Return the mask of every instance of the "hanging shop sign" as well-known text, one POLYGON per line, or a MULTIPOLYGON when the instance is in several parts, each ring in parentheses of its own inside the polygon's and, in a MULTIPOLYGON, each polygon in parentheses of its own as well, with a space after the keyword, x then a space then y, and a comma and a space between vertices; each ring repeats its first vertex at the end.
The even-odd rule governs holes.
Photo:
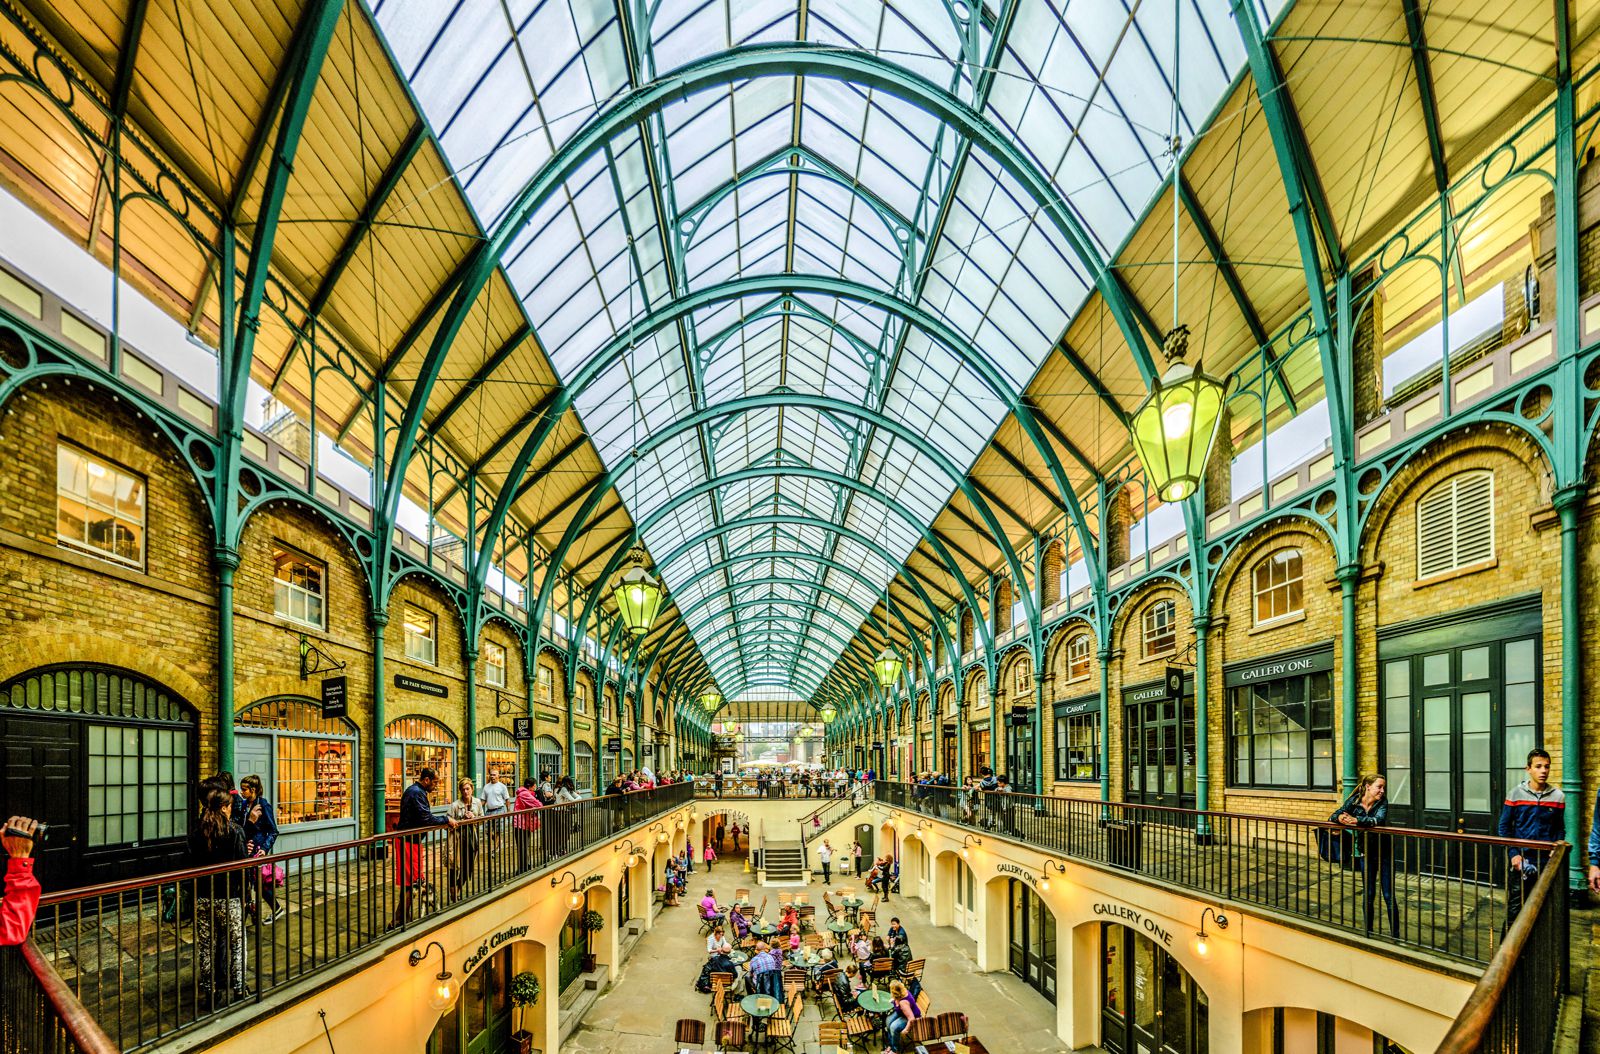
POLYGON ((1118 920, 1134 929, 1142 930, 1153 938, 1161 941, 1164 946, 1171 947, 1172 935, 1155 920, 1130 907, 1110 902, 1098 902, 1093 907, 1093 914, 1118 920))
POLYGON ((1014 726, 1023 726, 1030 723, 1034 712, 1032 706, 1013 706, 1010 711, 1010 718, 1009 723, 1014 726))
POLYGON ((606 744, 606 753, 615 755, 620 754, 622 747, 622 742, 620 737, 612 737, 607 739, 606 744))
POLYGON ((422 680, 402 674, 395 674, 394 681, 395 687, 439 698, 447 698, 449 693, 447 686, 439 683, 422 680))
POLYGON ((526 741, 533 739, 533 723, 532 718, 520 717, 513 719, 513 739, 519 741, 526 741))
POLYGON ((654 745, 651 743, 644 743, 641 747, 641 757, 654 757, 654 745))
POLYGON ((1330 671, 1334 668, 1334 654, 1332 640, 1323 644, 1229 665, 1224 667, 1224 687, 1230 687, 1330 671))
POLYGON ((342 676, 328 677, 321 682, 321 699, 322 717, 327 718, 342 718, 347 716, 347 678, 342 676))
POLYGON ((1172 666, 1167 666, 1164 672, 1164 681, 1166 692, 1166 698, 1173 700, 1181 699, 1184 694, 1184 674, 1181 668, 1172 666))

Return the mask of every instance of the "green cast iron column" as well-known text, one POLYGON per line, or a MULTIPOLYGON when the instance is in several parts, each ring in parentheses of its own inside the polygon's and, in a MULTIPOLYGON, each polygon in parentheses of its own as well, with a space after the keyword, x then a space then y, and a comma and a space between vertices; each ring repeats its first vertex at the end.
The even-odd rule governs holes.
POLYGON ((1340 677, 1342 738, 1341 781, 1343 795, 1347 797, 1353 792, 1360 778, 1358 750, 1358 695, 1357 690, 1358 668, 1357 599, 1361 570, 1358 565, 1348 564, 1339 568, 1337 572, 1341 595, 1342 620, 1340 645, 1341 653, 1341 673, 1340 677))
POLYGON ((386 813, 385 762, 385 639, 389 617, 386 611, 377 611, 372 615, 373 641, 372 661, 373 666, 372 712, 373 716, 373 747, 371 752, 372 822, 372 834, 383 834, 386 813))
MULTIPOLYGON (((1208 635, 1211 624, 1210 614, 1199 614, 1193 619, 1196 636, 1195 703, 1196 741, 1196 807, 1203 812, 1209 808, 1209 699, 1208 635)), ((1207 826, 1203 816, 1198 828, 1204 834, 1207 826)))
MULTIPOLYGON (((1109 647, 1101 647, 1097 653, 1100 677, 1100 800, 1110 801, 1110 738, 1109 715, 1109 664, 1113 654, 1109 647)), ((1105 637, 1103 630, 1100 638, 1104 641, 1105 637)))
MULTIPOLYGON (((476 682, 476 670, 479 654, 476 649, 471 649, 463 655, 466 677, 463 749, 466 754, 466 764, 462 767, 468 778, 473 780, 474 788, 478 790, 480 775, 477 770, 476 729, 476 707, 477 703, 476 682)), ((456 796, 455 788, 451 788, 452 799, 456 796)))
POLYGON ((217 770, 233 773, 235 760, 234 714, 235 705, 234 610, 234 577, 240 562, 238 552, 227 549, 218 549, 215 554, 218 570, 218 748, 217 770))

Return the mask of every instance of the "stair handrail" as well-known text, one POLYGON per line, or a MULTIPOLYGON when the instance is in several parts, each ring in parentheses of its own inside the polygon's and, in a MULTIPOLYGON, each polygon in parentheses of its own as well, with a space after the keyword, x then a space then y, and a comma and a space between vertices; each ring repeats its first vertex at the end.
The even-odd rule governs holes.
POLYGON ((819 837, 832 826, 865 803, 865 798, 860 804, 853 802, 853 786, 847 781, 840 792, 827 794, 827 801, 810 814, 797 821, 800 829, 800 842, 803 865, 809 870, 809 853, 810 843, 813 837, 819 837), (813 817, 823 816, 822 821, 815 829, 817 833, 813 836, 807 829, 813 817), (836 804, 846 804, 844 811, 832 816, 825 816, 836 804))

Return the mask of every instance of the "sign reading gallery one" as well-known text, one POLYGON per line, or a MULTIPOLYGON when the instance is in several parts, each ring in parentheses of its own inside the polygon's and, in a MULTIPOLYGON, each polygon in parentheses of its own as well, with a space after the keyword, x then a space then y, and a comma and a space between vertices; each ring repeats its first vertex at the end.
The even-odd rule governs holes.
POLYGON ((1107 902, 1098 902, 1093 907, 1093 914, 1117 920, 1134 929, 1141 929, 1155 939, 1159 939, 1164 946, 1171 947, 1172 935, 1153 919, 1130 907, 1107 902))

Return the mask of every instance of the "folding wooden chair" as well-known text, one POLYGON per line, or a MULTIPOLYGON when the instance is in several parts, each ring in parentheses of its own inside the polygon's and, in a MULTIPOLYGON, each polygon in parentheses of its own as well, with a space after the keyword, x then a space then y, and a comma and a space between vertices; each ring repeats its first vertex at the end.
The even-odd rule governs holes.
POLYGON ((825 890, 823 893, 823 902, 830 921, 839 918, 839 909, 829 897, 825 890))
POLYGON ((842 1023, 849 1038, 853 1041, 858 1037, 871 1036, 877 1029, 877 1025, 872 1019, 858 1008, 854 1009, 847 1008, 836 992, 832 992, 832 999, 839 1024, 842 1023))
POLYGON ((878 957, 871 960, 868 969, 869 976, 874 985, 885 984, 892 979, 894 972, 893 959, 886 957, 878 957))
POLYGON ((919 1010, 919 1016, 925 1016, 931 1006, 931 997, 925 989, 918 993, 915 1002, 919 1010))
POLYGON ((735 900, 739 902, 747 902, 750 897, 750 890, 747 888, 736 888, 735 900))
POLYGON ((792 904, 794 896, 792 892, 779 892, 778 897, 780 907, 792 904))
POLYGON ((818 1032, 819 1054, 843 1054, 848 1048, 849 1041, 844 1025, 837 1021, 823 1021, 818 1023, 818 1032))
POLYGON ((748 1043, 747 1032, 747 1023, 742 1020, 727 1020, 717 1024, 715 1037, 717 1047, 722 1050, 746 1048, 748 1043))
POLYGON ((805 947, 814 951, 820 950, 824 947, 826 942, 820 933, 812 932, 807 934, 802 938, 802 942, 805 947))
POLYGON ((782 974, 782 982, 786 991, 792 984, 803 988, 807 979, 806 973, 803 969, 795 967, 784 967, 782 974))
POLYGON ((697 1019, 679 1019, 676 1024, 674 1041, 678 1044, 703 1044, 706 1036, 706 1028, 705 1023, 697 1019))
POLYGON ((796 912, 801 924, 802 932, 810 931, 814 932, 816 928, 815 915, 815 906, 807 904, 796 904, 796 912))
POLYGON ((796 1049, 794 1045, 795 1038, 796 1020, 786 1005, 767 1019, 765 1026, 765 1041, 773 1048, 786 1048, 793 1053, 796 1049))
POLYGON ((864 909, 858 913, 858 920, 857 925, 866 933, 871 934, 875 929, 875 911, 864 909))
POLYGON ((926 961, 924 957, 908 961, 905 966, 900 972, 900 976, 902 980, 920 979, 922 975, 926 961))

